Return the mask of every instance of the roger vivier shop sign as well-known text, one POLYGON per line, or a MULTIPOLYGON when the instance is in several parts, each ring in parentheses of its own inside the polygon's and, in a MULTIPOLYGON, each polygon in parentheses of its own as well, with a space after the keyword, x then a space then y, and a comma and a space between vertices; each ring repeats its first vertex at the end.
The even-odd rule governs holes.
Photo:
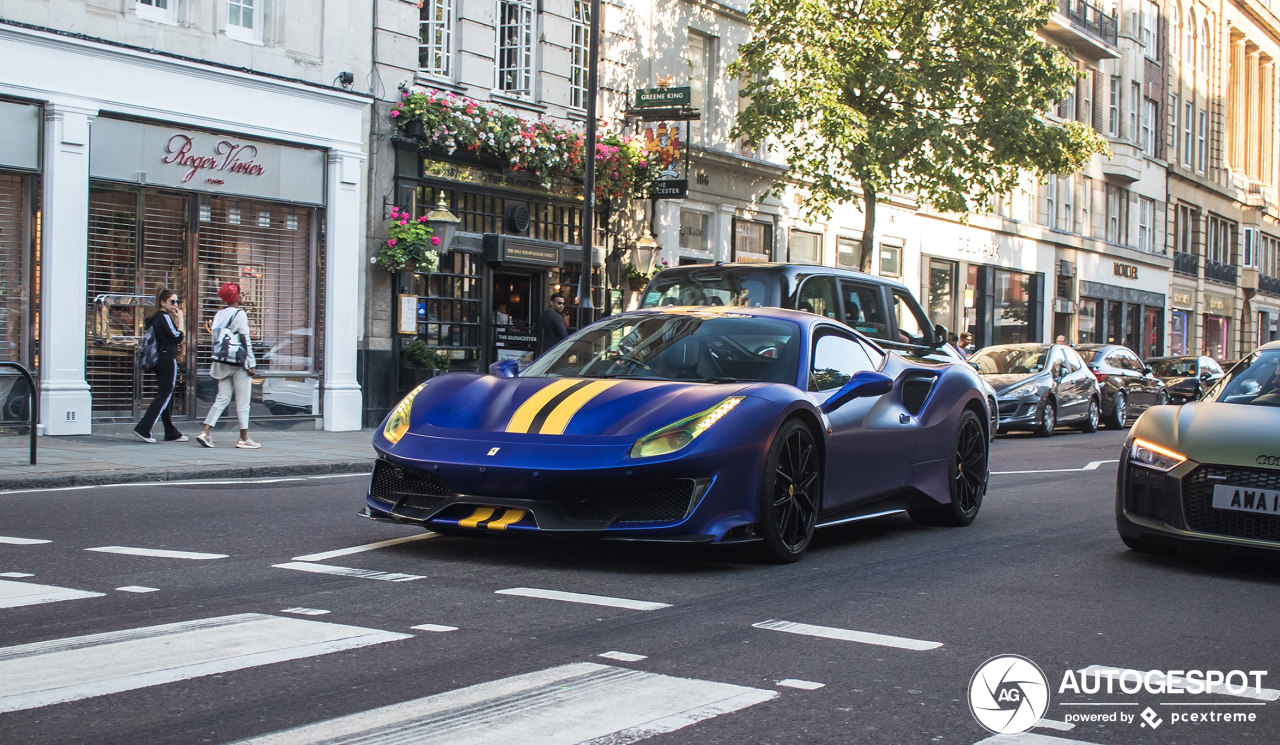
POLYGON ((98 117, 92 124, 90 144, 90 174, 93 178, 319 205, 325 202, 325 152, 317 149, 289 146, 229 135, 98 117))

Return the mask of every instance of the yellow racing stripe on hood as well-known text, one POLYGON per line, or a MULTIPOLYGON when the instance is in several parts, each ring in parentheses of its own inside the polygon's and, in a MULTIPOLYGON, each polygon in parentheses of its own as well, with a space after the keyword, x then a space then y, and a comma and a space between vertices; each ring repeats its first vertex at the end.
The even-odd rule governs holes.
POLYGON ((534 419, 544 406, 563 391, 579 382, 577 379, 563 378, 553 382, 536 392, 516 410, 506 428, 506 432, 519 433, 527 433, 534 419))
POLYGON ((601 381, 597 380, 574 392, 549 414, 539 431, 540 434, 551 435, 561 435, 575 414, 590 401, 618 383, 620 381, 601 381))

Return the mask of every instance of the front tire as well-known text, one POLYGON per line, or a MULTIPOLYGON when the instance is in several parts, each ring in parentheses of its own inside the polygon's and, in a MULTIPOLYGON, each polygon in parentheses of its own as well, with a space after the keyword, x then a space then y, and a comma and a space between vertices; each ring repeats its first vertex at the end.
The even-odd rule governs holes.
POLYGON ((1126 398, 1123 393, 1117 393, 1113 407, 1113 411, 1106 421, 1106 426, 1110 429, 1122 429, 1127 423, 1128 411, 1126 398))
POLYGON ((1056 428, 1057 420, 1056 404, 1053 399, 1046 399, 1042 404, 1041 408, 1040 425, 1035 431, 1036 435, 1040 437, 1049 437, 1053 435, 1056 428))
POLYGON ((989 441, 984 432, 979 417, 969 409, 962 413, 956 433, 949 464, 950 503, 934 508, 915 508, 908 511, 909 516, 917 523, 952 527, 963 527, 971 524, 978 514, 986 491, 989 475, 988 467, 989 441))
POLYGON ((766 559, 778 563, 790 563, 798 560, 811 541, 821 501, 822 473, 821 456, 810 429, 795 418, 785 421, 775 437, 766 459, 759 500, 760 530, 763 540, 762 550, 766 559))

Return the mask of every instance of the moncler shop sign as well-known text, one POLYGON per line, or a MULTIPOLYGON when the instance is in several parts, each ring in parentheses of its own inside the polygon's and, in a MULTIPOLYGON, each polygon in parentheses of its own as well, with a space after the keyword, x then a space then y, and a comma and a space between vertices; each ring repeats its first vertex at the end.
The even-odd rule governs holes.
POLYGON ((90 174, 93 178, 319 205, 324 203, 325 185, 325 152, 317 149, 289 146, 230 135, 99 117, 92 122, 90 148, 90 174))

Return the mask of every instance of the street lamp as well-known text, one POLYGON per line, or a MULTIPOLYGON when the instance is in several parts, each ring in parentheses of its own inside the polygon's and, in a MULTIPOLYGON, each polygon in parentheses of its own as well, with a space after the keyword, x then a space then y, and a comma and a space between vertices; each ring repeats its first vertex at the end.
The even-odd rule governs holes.
POLYGON ((646 224, 644 234, 634 245, 633 260, 641 274, 650 274, 654 267, 661 247, 646 224))
POLYGON ((455 215, 447 208, 445 190, 439 190, 437 203, 435 209, 428 214, 428 224, 433 231, 433 235, 440 238, 440 244, 433 247, 437 253, 444 254, 449 248, 460 223, 460 218, 455 215))

